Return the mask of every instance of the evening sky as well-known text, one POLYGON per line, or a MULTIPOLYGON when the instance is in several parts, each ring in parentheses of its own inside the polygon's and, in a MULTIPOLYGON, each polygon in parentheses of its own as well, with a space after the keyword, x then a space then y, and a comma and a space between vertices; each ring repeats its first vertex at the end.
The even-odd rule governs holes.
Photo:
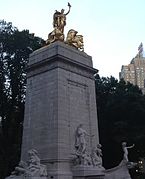
MULTIPOLYGON (((93 61, 94 67, 98 69, 100 76, 109 76, 111 75, 117 78, 122 65, 126 65, 130 63, 131 59, 137 54, 138 47, 141 42, 145 45, 145 0, 71 0, 69 1, 72 6, 71 10, 67 18, 67 24, 65 28, 65 36, 69 29, 74 29, 84 36, 84 42, 85 52, 93 57, 93 61)), ((3 19, 8 22, 12 22, 14 26, 18 27, 19 30, 28 29, 31 33, 35 33, 35 35, 43 38, 46 40, 48 35, 53 29, 52 23, 53 21, 53 14, 56 9, 60 11, 63 7, 67 13, 68 8, 67 4, 69 0, 0 0, 1 7, 0 16, 1 20, 3 19)))

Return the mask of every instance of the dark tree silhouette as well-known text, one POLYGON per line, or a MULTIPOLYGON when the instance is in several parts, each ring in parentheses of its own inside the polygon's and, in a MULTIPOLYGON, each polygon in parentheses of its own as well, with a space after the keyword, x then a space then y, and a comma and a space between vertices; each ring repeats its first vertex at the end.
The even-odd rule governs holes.
POLYGON ((130 160, 137 161, 139 157, 145 157, 145 122, 144 118, 145 114, 145 97, 137 86, 135 86, 130 83, 126 83, 123 80, 119 81, 113 77, 109 77, 105 78, 104 77, 100 78, 99 75, 96 75, 96 97, 98 108, 99 127, 100 137, 101 142, 103 146, 104 161, 104 165, 106 168, 110 168, 114 166, 118 165, 121 160, 123 155, 121 147, 121 142, 124 141, 128 142, 128 144, 135 144, 135 146, 130 152, 130 160))
POLYGON ((38 37, 36 37, 27 30, 20 31, 9 22, 8 23, 1 19, 0 24, 0 177, 1 179, 10 174, 14 167, 18 163, 20 156, 21 146, 22 130, 24 114, 24 106, 26 86, 26 74, 25 70, 27 65, 28 57, 31 52, 43 46, 44 40, 38 37))

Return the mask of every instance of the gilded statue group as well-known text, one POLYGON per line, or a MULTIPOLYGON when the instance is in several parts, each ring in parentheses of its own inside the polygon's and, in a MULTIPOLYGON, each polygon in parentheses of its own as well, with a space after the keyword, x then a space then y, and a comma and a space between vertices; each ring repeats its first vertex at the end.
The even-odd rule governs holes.
POLYGON ((81 50, 79 51, 84 51, 83 35, 82 37, 82 35, 78 35, 78 32, 76 30, 72 29, 69 30, 67 34, 66 40, 65 41, 64 28, 66 24, 66 17, 69 13, 71 8, 71 6, 69 2, 68 5, 69 8, 67 13, 66 14, 64 9, 63 8, 60 12, 56 10, 53 16, 53 28, 54 28, 52 32, 48 34, 48 38, 46 42, 47 46, 48 45, 56 41, 60 41, 64 42, 69 45, 74 47, 75 48, 81 50))

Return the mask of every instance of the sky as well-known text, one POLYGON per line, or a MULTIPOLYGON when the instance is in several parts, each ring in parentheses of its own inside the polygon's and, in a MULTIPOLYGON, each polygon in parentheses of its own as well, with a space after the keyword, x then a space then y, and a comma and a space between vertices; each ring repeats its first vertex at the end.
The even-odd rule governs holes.
MULTIPOLYGON (((93 67, 99 70, 99 75, 106 77, 114 76, 114 77, 119 79, 119 74, 122 65, 128 65, 132 59, 136 55, 138 51, 138 47, 141 42, 145 44, 145 0, 69 0, 70 3, 72 7, 70 12, 67 16, 67 19, 65 29, 65 36, 69 29, 74 29, 78 31, 78 34, 84 35, 84 45, 85 51, 88 55, 92 56, 93 62, 93 67)), ((20 30, 28 29, 32 33, 46 40, 48 35, 53 29, 53 15, 56 10, 60 11, 63 7, 67 13, 68 8, 67 4, 68 0, 0 0, 1 8, 0 12, 0 16, 1 20, 3 19, 7 22, 12 22, 13 26, 17 27, 20 30)))

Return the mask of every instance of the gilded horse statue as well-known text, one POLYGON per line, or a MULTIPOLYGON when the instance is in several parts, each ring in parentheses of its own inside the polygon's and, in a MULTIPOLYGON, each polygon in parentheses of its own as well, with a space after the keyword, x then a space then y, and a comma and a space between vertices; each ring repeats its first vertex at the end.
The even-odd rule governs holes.
POLYGON ((79 51, 84 51, 84 47, 83 36, 81 35, 77 35, 78 32, 76 30, 72 29, 70 30, 69 30, 67 35, 66 42, 67 44, 72 46, 75 47, 75 48, 81 50, 79 51))

